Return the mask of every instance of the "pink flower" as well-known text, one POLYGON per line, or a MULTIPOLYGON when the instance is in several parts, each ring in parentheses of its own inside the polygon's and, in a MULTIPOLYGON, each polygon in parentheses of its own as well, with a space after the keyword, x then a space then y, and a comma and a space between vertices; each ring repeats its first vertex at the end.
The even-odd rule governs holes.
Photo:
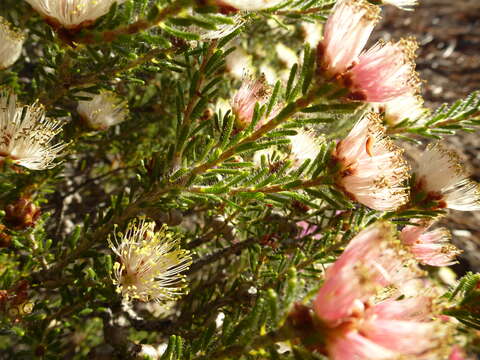
POLYGON ((387 102, 401 96, 417 92, 419 81, 415 71, 414 54, 418 44, 411 39, 403 39, 396 43, 379 42, 367 51, 362 52, 379 17, 379 7, 371 4, 364 0, 341 0, 336 5, 325 27, 324 38, 317 47, 317 53, 319 57, 319 68, 326 76, 328 80, 336 80, 339 84, 349 90, 348 99, 372 102, 387 102))
POLYGON ((364 47, 375 25, 379 19, 380 8, 363 0, 340 0, 335 6, 332 13, 325 26, 324 39, 318 44, 318 51, 320 67, 330 76, 336 76, 344 73, 357 60, 360 53, 364 47))
POLYGON ((362 231, 352 240, 343 253, 327 271, 324 284, 318 292, 313 304, 314 311, 319 321, 319 329, 325 341, 325 350, 331 360, 348 360, 397 359, 406 356, 422 356, 435 353, 441 350, 440 343, 446 335, 438 321, 434 320, 432 297, 416 295, 402 298, 400 290, 403 283, 419 279, 420 272, 395 238, 393 224, 379 223, 362 231))
POLYGON ((394 238, 394 229, 392 225, 385 223, 381 223, 369 227, 353 238, 342 254, 332 266, 327 269, 324 283, 318 293, 313 305, 317 316, 330 326, 335 326, 346 318, 352 316, 358 311, 362 312, 364 302, 375 293, 379 287, 403 283, 419 275, 419 271, 411 261, 406 253, 394 238))
POLYGON ((402 156, 402 152, 390 139, 385 136, 385 129, 381 124, 378 115, 370 113, 355 125, 347 137, 339 142, 336 149, 336 158, 340 166, 340 175, 337 180, 337 185, 353 199, 373 209, 383 211, 395 210, 408 201, 408 192, 405 184, 409 177, 409 169, 402 156))
POLYGON ((360 100, 370 102, 386 102, 402 96, 416 92, 419 84, 418 76, 415 71, 414 55, 417 45, 415 41, 411 39, 403 39, 396 43, 386 43, 380 42, 361 54, 357 62, 343 77, 344 84, 349 88, 351 92, 349 96, 355 100, 360 100))
POLYGON ((411 225, 405 226, 401 233, 400 237, 402 241, 410 250, 414 256, 420 263, 433 266, 448 266, 455 263, 455 257, 462 252, 450 243, 451 236, 448 230, 444 228, 440 228, 430 231, 426 231, 430 225, 428 224, 419 224, 418 226, 411 225))
MULTIPOLYGON (((418 297, 399 300, 391 298, 372 305, 366 305, 364 312, 359 312, 353 317, 345 319, 343 323, 332 329, 326 330, 326 349, 330 359, 335 360, 346 360, 397 359, 406 356, 422 356, 430 353, 432 355, 441 350, 439 346, 445 334, 441 329, 440 324, 436 321, 431 320, 432 314, 431 299, 427 297, 418 297)), ((441 358, 437 355, 432 358, 441 358)))
POLYGON ((268 101, 269 89, 263 76, 259 79, 253 79, 245 78, 240 88, 234 97, 231 106, 236 119, 237 125, 242 129, 246 128, 252 121, 255 107, 257 102, 261 105, 264 105, 268 101))

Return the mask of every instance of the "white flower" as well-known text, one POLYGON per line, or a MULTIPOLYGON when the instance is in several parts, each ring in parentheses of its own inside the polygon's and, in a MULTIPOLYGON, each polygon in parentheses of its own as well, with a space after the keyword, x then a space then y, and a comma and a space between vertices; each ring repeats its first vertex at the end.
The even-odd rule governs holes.
POLYGON ((252 56, 248 55, 242 48, 238 47, 226 57, 226 66, 227 70, 231 75, 233 77, 238 80, 242 80, 246 73, 254 73, 255 70, 252 64, 252 56))
POLYGON ((219 0, 216 5, 223 6, 229 6, 238 10, 250 11, 261 10, 274 7, 280 4, 286 0, 219 0))
POLYGON ((79 101, 77 108, 77 111, 90 128, 98 130, 105 130, 110 127, 124 121, 128 113, 127 106, 127 102, 120 100, 113 92, 102 90, 100 94, 94 95, 83 93, 79 95, 86 96, 92 96, 91 100, 83 101, 79 101))
POLYGON ((480 188, 479 184, 469 178, 462 165, 459 157, 456 153, 445 148, 438 143, 427 146, 417 163, 417 167, 415 171, 417 184, 417 188, 426 193, 428 199, 438 202, 440 207, 444 207, 457 210, 466 211, 480 210, 480 188))
POLYGON ((62 27, 69 29, 79 28, 91 25, 94 21, 108 12, 113 3, 121 4, 126 0, 25 0, 50 23, 55 26, 62 27))
POLYGON ((291 144, 291 154, 297 166, 299 166, 304 163, 308 159, 314 161, 318 155, 320 151, 320 144, 312 131, 298 130, 297 128, 297 134, 289 137, 291 144))
POLYGON ((423 107, 423 100, 420 96, 410 93, 409 94, 396 98, 390 101, 379 105, 379 110, 384 112, 384 116, 387 123, 393 126, 401 122, 406 119, 413 121, 420 119, 428 110, 423 107))
POLYGON ((385 4, 392 5, 404 10, 408 11, 412 11, 414 6, 418 5, 418 1, 416 0, 383 0, 384 5, 385 4))
POLYGON ((0 90, 0 160, 7 158, 17 164, 33 170, 41 170, 54 167, 54 160, 67 145, 61 142, 51 145, 53 139, 61 130, 61 126, 59 122, 46 118, 44 109, 41 105, 35 104, 28 106, 18 106, 15 94, 5 90, 0 90))
POLYGON ((340 167, 340 173, 336 184, 349 196, 359 202, 373 209, 383 211, 395 210, 408 201, 408 192, 405 184, 409 177, 408 167, 402 155, 402 150, 396 146, 385 134, 385 129, 382 125, 377 114, 369 113, 357 123, 346 137, 337 144, 335 157, 340 167))
POLYGON ((22 49, 23 44, 25 37, 23 33, 13 30, 10 23, 6 20, 0 16, 0 69, 4 69, 12 65, 17 61, 20 56, 22 49))
POLYGON ((180 274, 189 268, 192 261, 188 251, 180 249, 178 245, 179 241, 177 237, 164 226, 158 232, 154 232, 154 223, 143 220, 130 222, 125 233, 115 236, 115 245, 109 240, 111 249, 119 258, 119 262, 114 263, 114 284, 118 286, 117 291, 128 301, 135 299, 145 302, 149 301, 164 302, 176 299, 185 293, 185 275, 180 274))

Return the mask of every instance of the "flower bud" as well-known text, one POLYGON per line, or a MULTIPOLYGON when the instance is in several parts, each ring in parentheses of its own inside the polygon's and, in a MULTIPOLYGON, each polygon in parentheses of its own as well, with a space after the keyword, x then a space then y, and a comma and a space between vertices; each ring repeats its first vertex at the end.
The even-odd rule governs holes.
POLYGON ((5 222, 12 228, 18 230, 26 229, 26 228, 34 226, 42 211, 32 202, 26 198, 21 198, 13 203, 6 206, 5 211, 6 211, 5 222))

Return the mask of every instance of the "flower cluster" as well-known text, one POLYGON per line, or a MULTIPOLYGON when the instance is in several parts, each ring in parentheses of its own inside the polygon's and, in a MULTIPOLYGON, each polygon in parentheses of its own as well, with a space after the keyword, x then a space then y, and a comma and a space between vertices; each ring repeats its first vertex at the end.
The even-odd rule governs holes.
POLYGON ((191 257, 188 251, 180 249, 178 245, 179 239, 164 226, 158 232, 154 231, 155 223, 142 220, 129 222, 126 232, 115 237, 115 243, 110 241, 111 250, 118 256, 119 261, 114 264, 114 284, 127 302, 136 299, 145 302, 149 301, 162 302, 173 300, 184 294, 186 286, 185 277, 182 273, 190 267, 191 257))
POLYGON ((445 342, 448 333, 436 317, 433 300, 429 295, 419 293, 415 296, 405 296, 403 289, 410 281, 421 281, 421 273, 414 262, 395 237, 393 227, 385 223, 380 223, 363 230, 351 241, 337 261, 327 270, 324 284, 320 289, 313 303, 314 310, 319 322, 319 331, 324 334, 325 348, 321 349, 334 360, 369 359, 395 359, 403 357, 409 358, 427 356, 438 359, 445 349, 440 345, 445 342))
POLYGON ((381 42, 362 52, 371 33, 379 18, 379 7, 364 0, 341 0, 336 5, 325 26, 324 38, 318 45, 319 66, 321 71, 327 79, 334 79, 342 86, 349 89, 348 99, 378 103, 383 103, 408 94, 416 94, 419 84, 418 76, 415 71, 414 53, 417 46, 413 39, 403 39, 395 43, 391 42, 381 42))

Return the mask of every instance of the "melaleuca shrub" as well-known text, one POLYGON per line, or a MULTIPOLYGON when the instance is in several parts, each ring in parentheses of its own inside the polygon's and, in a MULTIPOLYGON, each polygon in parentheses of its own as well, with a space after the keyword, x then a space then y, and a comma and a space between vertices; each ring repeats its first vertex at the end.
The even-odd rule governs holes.
POLYGON ((469 273, 459 280, 450 268, 463 250, 453 246, 447 220, 451 212, 480 210, 480 187, 467 171, 459 151, 446 146, 445 137, 459 131, 477 131, 480 97, 476 92, 452 104, 429 110, 422 100, 422 80, 415 70, 417 43, 413 38, 370 40, 386 6, 396 6, 398 15, 408 19, 417 1, 317 0, 2 0, 0 16, 0 358, 17 359, 285 359, 367 360, 372 359, 473 359, 478 348, 480 274, 469 273))

